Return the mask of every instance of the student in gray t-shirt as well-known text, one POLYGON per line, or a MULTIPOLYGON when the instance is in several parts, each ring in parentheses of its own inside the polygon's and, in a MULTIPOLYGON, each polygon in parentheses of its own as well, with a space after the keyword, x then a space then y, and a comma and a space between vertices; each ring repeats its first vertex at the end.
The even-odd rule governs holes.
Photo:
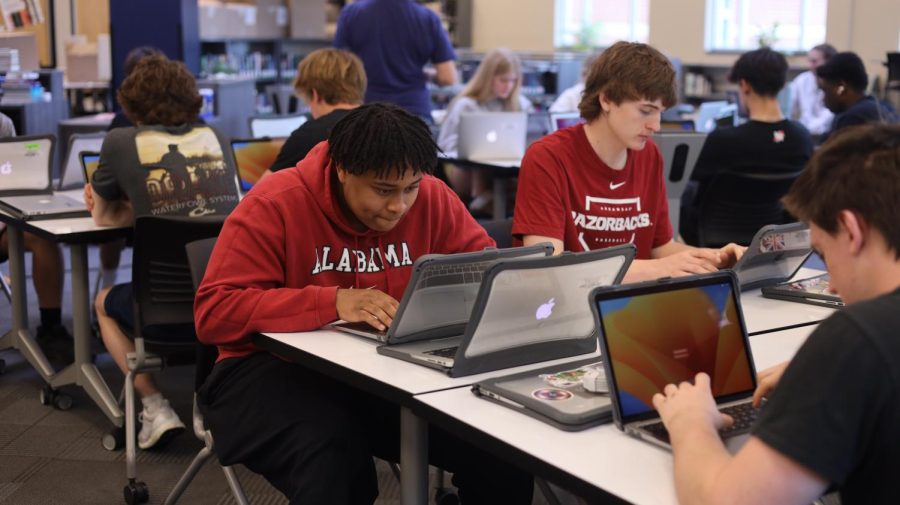
MULTIPOLYGON (((194 78, 182 63, 157 55, 143 58, 123 83, 118 93, 118 99, 127 117, 137 126, 114 129, 108 133, 102 145, 99 166, 85 190, 85 199, 97 225, 131 226, 136 216, 159 215, 196 217, 227 214, 238 204, 239 196, 233 161, 224 141, 212 127, 197 123, 201 102, 194 78)), ((123 373, 127 373, 126 354, 134 351, 134 345, 122 329, 134 327, 132 287, 130 283, 103 289, 98 293, 95 304, 100 330, 104 343, 123 373)), ((163 397, 149 373, 135 375, 134 385, 143 403, 142 427, 138 437, 138 447, 147 449, 161 444, 184 429, 184 425, 163 397)), ((174 339, 180 341, 194 339, 193 326, 144 328, 143 334, 158 340, 174 339)))

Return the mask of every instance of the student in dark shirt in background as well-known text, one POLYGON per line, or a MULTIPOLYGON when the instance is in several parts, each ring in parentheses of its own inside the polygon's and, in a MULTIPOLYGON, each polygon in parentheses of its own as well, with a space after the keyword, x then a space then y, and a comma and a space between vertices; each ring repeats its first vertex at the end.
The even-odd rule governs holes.
POLYGON ((366 102, 384 101, 396 104, 421 117, 430 125, 433 121, 431 115, 432 104, 430 92, 426 85, 428 77, 422 68, 429 62, 433 64, 435 69, 434 80, 439 85, 447 86, 456 83, 457 75, 454 61, 456 57, 448 35, 436 13, 412 0, 360 0, 344 7, 341 11, 334 40, 334 47, 350 50, 359 56, 364 64, 369 83, 366 93, 366 102))
POLYGON ((676 489, 680 503, 775 504, 810 504, 830 486, 838 488, 843 505, 896 503, 900 491, 900 335, 900 210, 900 126, 868 125, 844 129, 820 148, 785 198, 786 209, 810 226, 810 241, 825 261, 832 285, 849 306, 820 323, 790 362, 762 371, 754 398, 757 407, 764 396, 768 399, 747 443, 733 456, 728 453, 717 431, 732 421, 717 410, 711 394, 709 375, 699 373, 693 383, 670 384, 652 398, 672 440, 676 489))
POLYGON ((296 78, 293 84, 296 92, 309 105, 313 119, 303 124, 290 135, 270 168, 270 172, 296 166, 316 144, 327 139, 333 126, 353 109, 362 104, 366 88, 366 75, 362 63, 358 57, 347 51, 336 49, 327 48, 314 51, 305 57, 298 65, 296 78))
POLYGON ((737 127, 716 129, 708 135, 682 199, 680 226, 682 236, 688 244, 697 244, 697 222, 699 214, 699 205, 704 196, 706 186, 717 173, 727 171, 737 172, 768 173, 779 172, 796 173, 801 171, 813 153, 813 141, 807 129, 798 122, 786 119, 779 107, 777 96, 785 84, 788 63, 782 54, 767 48, 746 52, 739 58, 730 71, 729 81, 738 85, 741 105, 749 113, 749 121, 737 127))
POLYGON ((868 78, 865 67, 859 56, 852 52, 842 52, 834 56, 821 66, 816 69, 819 85, 823 92, 825 106, 835 114, 830 130, 825 134, 825 138, 845 127, 875 122, 888 122, 888 115, 874 97, 865 93, 868 85, 868 78))

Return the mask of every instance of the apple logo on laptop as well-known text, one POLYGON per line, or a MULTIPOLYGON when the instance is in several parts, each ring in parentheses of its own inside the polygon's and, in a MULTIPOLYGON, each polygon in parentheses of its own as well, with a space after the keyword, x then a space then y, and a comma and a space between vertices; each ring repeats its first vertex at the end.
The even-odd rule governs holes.
POLYGON ((12 172, 12 164, 8 161, 7 161, 1 165, 0 166, 0 174, 7 175, 11 174, 12 172))
POLYGON ((555 298, 550 298, 547 302, 542 304, 537 308, 535 316, 537 320, 541 320, 549 318, 552 314, 552 311, 555 304, 555 298))
POLYGON ((497 142, 498 138, 498 133, 494 130, 490 130, 486 135, 486 140, 491 143, 493 143, 497 142))

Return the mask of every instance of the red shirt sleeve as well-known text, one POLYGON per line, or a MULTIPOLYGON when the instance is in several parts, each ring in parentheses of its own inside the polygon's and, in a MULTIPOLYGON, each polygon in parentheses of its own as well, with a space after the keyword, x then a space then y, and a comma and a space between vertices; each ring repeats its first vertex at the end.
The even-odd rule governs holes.
POLYGON ((537 235, 564 240, 567 212, 564 202, 567 197, 564 190, 563 180, 560 176, 562 169, 559 161, 543 143, 537 143, 527 150, 520 169, 512 233, 518 242, 526 235, 537 235))
POLYGON ((475 220, 455 193, 441 181, 433 178, 430 190, 434 195, 429 203, 438 211, 432 214, 431 226, 436 227, 439 232, 432 235, 434 241, 431 245, 431 251, 436 253, 449 254, 482 250, 488 247, 496 247, 495 241, 490 237, 482 226, 475 220))

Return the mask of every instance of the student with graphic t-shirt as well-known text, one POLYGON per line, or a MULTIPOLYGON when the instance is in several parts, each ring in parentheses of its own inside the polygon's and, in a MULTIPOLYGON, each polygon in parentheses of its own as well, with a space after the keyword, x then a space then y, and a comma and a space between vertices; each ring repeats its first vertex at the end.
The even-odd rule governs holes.
POLYGON ((617 42, 601 54, 590 70, 579 111, 587 123, 559 130, 534 143, 527 151, 521 167, 512 234, 526 245, 550 241, 557 251, 582 251, 633 243, 637 248, 637 259, 626 274, 626 282, 713 271, 733 265, 744 249, 731 243, 721 249, 699 249, 673 241, 660 153, 650 136, 659 129, 662 110, 675 103, 675 72, 668 60, 654 48, 642 43, 617 42))
POLYGON ((733 421, 718 411, 710 391, 710 376, 698 373, 693 383, 669 384, 652 399, 668 431, 673 448, 675 485, 680 503, 808 505, 829 488, 838 489, 843 505, 896 503, 900 489, 900 359, 900 198, 900 126, 869 125, 850 127, 838 133, 817 151, 784 200, 787 210, 809 225, 812 247, 823 257, 830 276, 830 284, 848 305, 818 325, 790 362, 762 371, 753 400, 758 407, 763 398, 768 398, 746 444, 734 456, 728 453, 717 431, 733 421))
POLYGON ((771 173, 800 173, 813 153, 813 141, 808 131, 801 123, 786 119, 778 105, 777 94, 785 86, 788 63, 782 54, 767 48, 746 52, 734 64, 729 75, 729 81, 738 85, 741 105, 749 114, 749 121, 737 127, 717 129, 709 133, 698 158, 688 186, 682 198, 680 226, 683 239, 690 244, 696 244, 698 240, 697 224, 700 212, 699 206, 705 196, 709 182, 720 172, 771 173))
MULTIPOLYGON (((169 60, 163 55, 150 55, 141 59, 120 87, 117 97, 128 119, 138 126, 116 128, 109 131, 102 144, 99 165, 85 189, 85 200, 95 222, 107 226, 130 226, 136 216, 151 215, 186 216, 223 215, 229 213, 239 201, 234 168, 227 145, 211 127, 196 124, 202 103, 194 78, 182 63, 169 60)), ((134 343, 122 330, 134 327, 132 284, 127 283, 101 289, 96 298, 95 305, 100 333, 106 348, 124 374, 128 373, 126 354, 134 351, 134 343)), ((184 425, 162 394, 149 373, 135 374, 134 385, 143 405, 138 445, 142 450, 161 445, 174 435, 184 430, 184 425)), ((156 327, 146 327, 142 333, 156 340, 194 339, 192 326, 156 327)))
MULTIPOLYGON (((229 217, 216 244, 195 303, 195 318, 199 340, 219 348, 219 360, 197 397, 216 441, 216 454, 224 465, 240 463, 265 477, 293 503, 372 504, 378 492, 372 454, 396 462, 399 448, 399 410, 396 406, 255 347, 253 333, 312 331, 338 319, 367 323, 382 331, 391 324, 417 258, 430 253, 445 254, 479 250, 495 244, 446 185, 429 174, 437 164, 437 147, 425 122, 394 105, 375 103, 354 109, 333 128, 329 141, 320 143, 295 167, 279 171, 259 182, 229 217)), ((532 478, 439 429, 430 429, 431 462, 452 471, 463 504, 531 504, 532 478)))

